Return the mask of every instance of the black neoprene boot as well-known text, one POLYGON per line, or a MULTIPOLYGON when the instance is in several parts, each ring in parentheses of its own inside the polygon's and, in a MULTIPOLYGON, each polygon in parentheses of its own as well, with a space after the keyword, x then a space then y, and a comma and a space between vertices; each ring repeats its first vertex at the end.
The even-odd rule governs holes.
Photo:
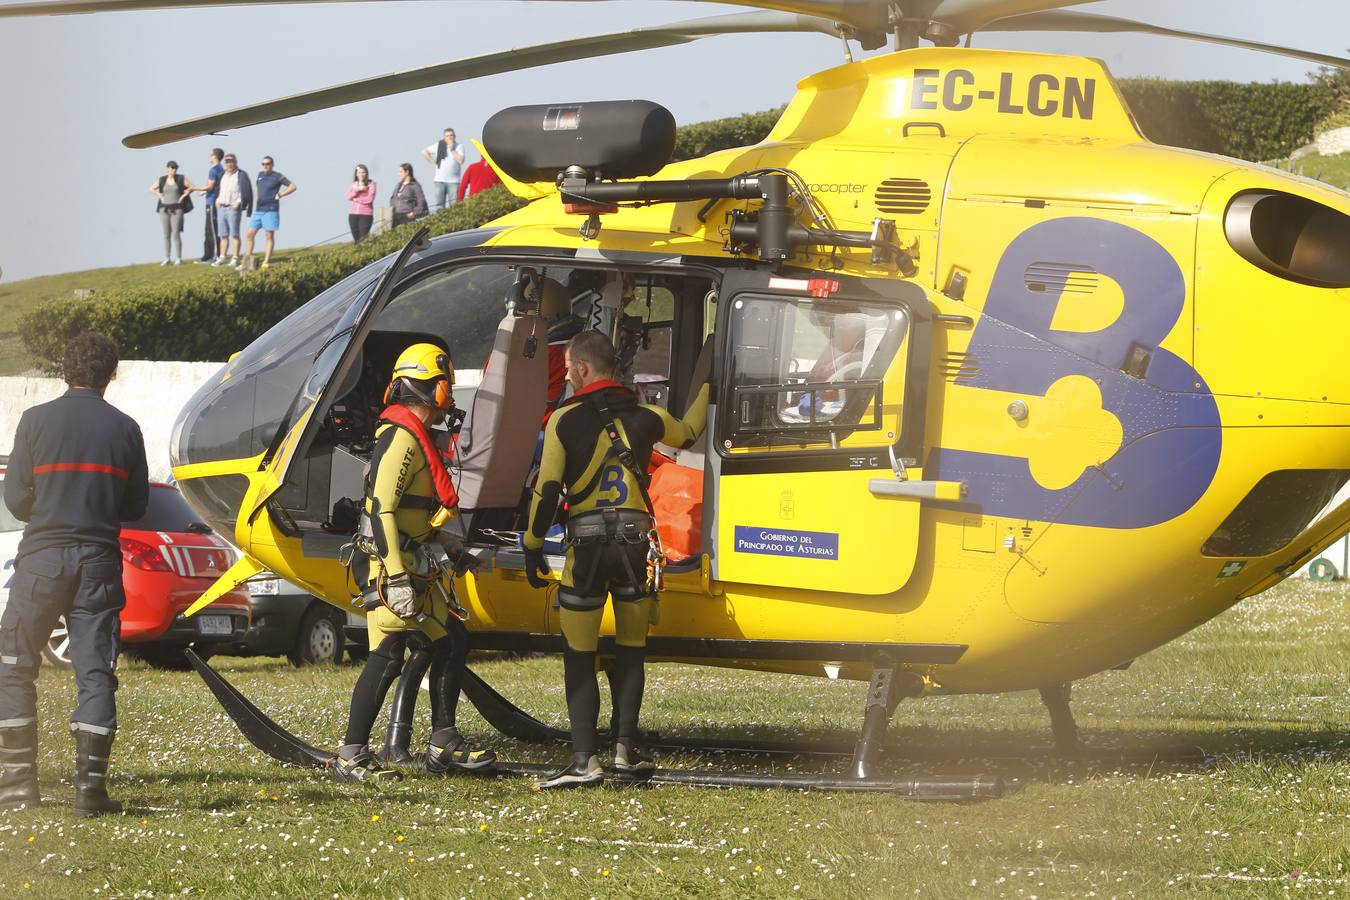
POLYGON ((75 813, 77 817, 92 817, 108 813, 122 813, 122 802, 110 799, 106 787, 111 749, 115 733, 101 734, 78 728, 73 731, 76 745, 76 780, 75 813))
POLYGON ((0 809, 12 809, 37 806, 40 801, 36 764, 37 742, 37 724, 33 722, 23 726, 0 728, 0 786, 0 809))

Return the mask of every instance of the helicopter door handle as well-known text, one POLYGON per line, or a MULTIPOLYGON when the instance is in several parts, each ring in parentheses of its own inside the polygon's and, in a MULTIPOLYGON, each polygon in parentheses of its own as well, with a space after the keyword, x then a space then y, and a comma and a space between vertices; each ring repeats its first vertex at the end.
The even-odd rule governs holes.
POLYGON ((910 133, 911 128, 929 128, 936 129, 939 137, 946 138, 945 128, 941 123, 935 122, 929 122, 915 121, 905 123, 902 129, 902 137, 908 137, 910 133))
POLYGON ((960 501, 966 494, 966 486, 964 482, 952 481, 927 481, 923 480, 903 481, 881 478, 869 479, 868 488, 874 496, 883 496, 946 501, 960 501))

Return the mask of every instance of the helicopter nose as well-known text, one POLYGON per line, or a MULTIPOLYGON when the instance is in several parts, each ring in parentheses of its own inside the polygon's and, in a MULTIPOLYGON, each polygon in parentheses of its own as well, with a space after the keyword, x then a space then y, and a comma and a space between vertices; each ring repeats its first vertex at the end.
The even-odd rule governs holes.
POLYGON ((179 413, 171 438, 170 454, 175 479, 180 492, 216 533, 233 541, 240 507, 248 487, 248 478, 229 463, 252 455, 249 435, 254 429, 250 380, 230 378, 228 365, 200 388, 179 413))

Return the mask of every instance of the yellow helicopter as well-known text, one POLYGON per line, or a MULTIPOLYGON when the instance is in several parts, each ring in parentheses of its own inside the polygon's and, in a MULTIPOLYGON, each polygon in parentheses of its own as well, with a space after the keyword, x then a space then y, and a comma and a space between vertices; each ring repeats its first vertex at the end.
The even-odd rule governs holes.
MULTIPOLYGON (((901 697, 1040 689, 1062 749, 1076 742, 1066 686, 1158 647, 1284 578, 1350 529, 1350 503, 1314 520, 1350 477, 1350 373, 1336 363, 1350 320, 1350 195, 1258 165, 1149 143, 1103 64, 1090 58, 956 47, 963 35, 994 30, 1136 31, 1218 42, 1345 67, 1350 60, 1071 11, 1055 0, 808 0, 743 4, 766 9, 492 54, 332 88, 132 135, 127 145, 147 146, 390 93, 547 63, 674 44, 728 32, 811 31, 895 50, 808 76, 764 142, 670 165, 674 120, 662 107, 641 101, 559 103, 503 110, 485 126, 483 151, 526 206, 484 228, 410 245, 327 289, 234 357, 182 411, 173 436, 174 474, 190 503, 245 554, 197 606, 267 568, 350 610, 352 591, 337 556, 351 529, 336 512, 360 492, 373 419, 395 353, 414 339, 444 344, 462 370, 481 371, 456 451, 463 534, 480 567, 455 582, 476 648, 546 651, 562 649, 554 593, 529 588, 517 542, 536 431, 546 411, 548 325, 530 299, 547 279, 566 288, 574 315, 628 347, 626 376, 678 414, 706 379, 713 394, 705 443, 671 455, 691 522, 683 559, 671 564, 649 646, 652 659, 872 680, 849 775, 867 784, 886 724, 901 697)), ((466 691, 493 725, 521 738, 557 736, 476 679, 466 691)), ((49 1, 0 7, 0 15, 211 3, 49 1)), ((245 704, 218 675, 211 686, 234 712, 245 704)), ((235 715, 247 731, 267 726, 246 710, 235 715)))

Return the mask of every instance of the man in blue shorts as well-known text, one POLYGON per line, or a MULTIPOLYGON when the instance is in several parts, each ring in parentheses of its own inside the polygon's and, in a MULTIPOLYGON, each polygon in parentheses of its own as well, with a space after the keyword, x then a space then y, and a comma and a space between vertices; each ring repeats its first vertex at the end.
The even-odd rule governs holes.
POLYGON ((297 186, 280 173, 275 171, 272 158, 268 156, 261 160, 262 170, 256 179, 256 208, 249 220, 243 263, 239 268, 242 272, 247 269, 253 253, 255 237, 260 228, 265 232, 265 253, 260 269, 267 270, 274 249, 275 233, 279 227, 279 200, 297 190, 297 186))
POLYGON ((219 253, 212 266, 225 265, 227 250, 233 240, 233 252, 229 265, 237 265, 240 246, 241 217, 253 209, 253 190, 248 174, 237 167, 237 159, 233 153, 226 153, 223 162, 224 169, 217 184, 218 195, 216 200, 217 230, 219 241, 219 253))

